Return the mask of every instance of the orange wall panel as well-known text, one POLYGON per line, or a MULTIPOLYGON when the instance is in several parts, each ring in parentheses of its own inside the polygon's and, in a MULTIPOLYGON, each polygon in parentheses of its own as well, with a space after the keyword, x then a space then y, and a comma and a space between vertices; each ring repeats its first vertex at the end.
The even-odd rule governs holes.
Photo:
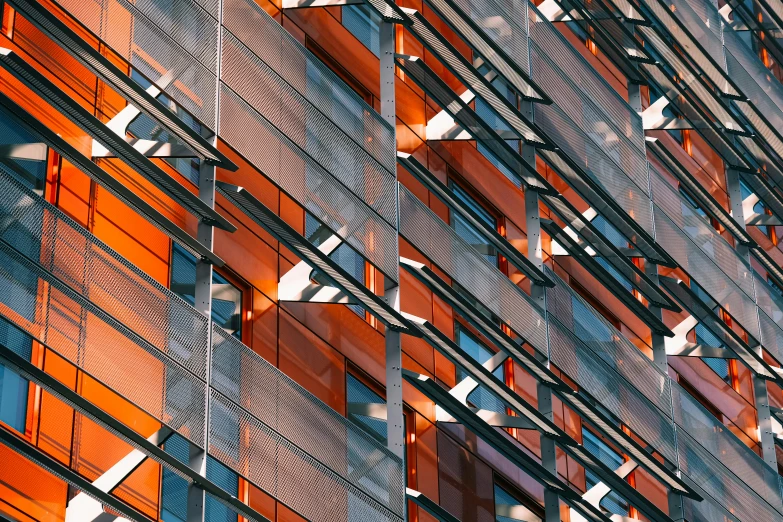
POLYGON ((286 312, 280 311, 279 369, 338 412, 345 414, 346 378, 345 358, 304 327, 286 312))
MULTIPOLYGON (((64 521, 68 487, 66 483, 53 475, 27 460, 5 446, 0 445, 0 475, 0 510, 0 514, 8 508, 7 503, 33 519, 43 522, 57 522, 64 521)), ((13 513, 9 508, 8 512, 13 513)))

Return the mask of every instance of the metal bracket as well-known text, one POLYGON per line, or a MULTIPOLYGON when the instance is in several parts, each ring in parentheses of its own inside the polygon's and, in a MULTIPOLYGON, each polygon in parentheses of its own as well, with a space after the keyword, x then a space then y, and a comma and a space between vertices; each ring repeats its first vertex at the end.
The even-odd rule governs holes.
MULTIPOLYGON (((600 503, 606 495, 612 491, 604 482, 599 482, 582 495, 582 498, 600 510, 600 503)), ((615 472, 616 475, 624 479, 634 471, 639 465, 630 459, 621 465, 615 472)), ((571 522, 585 522, 585 518, 571 508, 571 522)), ((626 518, 619 515, 615 515, 610 518, 614 522, 624 521, 626 518), (621 517, 619 519, 614 517, 621 517)), ((627 519, 631 521, 636 519, 627 519)))
MULTIPOLYGON (((94 498, 80 491, 74 498, 69 501, 66 510, 65 522, 87 522, 94 521, 107 522, 111 520, 127 521, 127 519, 116 515, 112 515, 104 511, 103 504, 94 498)), ((149 457, 138 449, 134 449, 127 455, 91 483, 95 488, 105 493, 109 494, 117 487, 149 457)), ((171 428, 164 426, 147 438, 148 443, 159 446, 175 432, 171 428)))
POLYGON ((668 98, 661 96, 646 109, 641 113, 644 130, 665 130, 692 129, 695 127, 688 120, 675 117, 666 116, 662 113, 671 102, 668 98))
POLYGON ((545 19, 551 22, 564 22, 573 21, 572 17, 563 11, 559 5, 553 0, 544 0, 544 2, 538 5, 538 9, 545 19))
MULTIPOLYGON (((278 284, 278 299, 283 302, 299 302, 345 304, 358 304, 357 300, 346 294, 337 287, 313 282, 311 276, 313 269, 308 263, 301 261, 282 276, 278 284)), ((328 256, 342 244, 343 240, 338 236, 333 234, 318 246, 319 250, 328 256)))

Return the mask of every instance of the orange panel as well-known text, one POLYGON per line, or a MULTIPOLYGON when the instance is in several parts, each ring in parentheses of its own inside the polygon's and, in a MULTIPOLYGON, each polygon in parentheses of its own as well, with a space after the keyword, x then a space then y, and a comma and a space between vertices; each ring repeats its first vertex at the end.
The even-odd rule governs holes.
POLYGON ((56 397, 42 390, 37 447, 63 464, 68 465, 70 460, 72 441, 73 417, 74 410, 56 397))
POLYGON ((91 191, 92 181, 84 174, 70 163, 63 159, 61 164, 60 173, 60 182, 58 187, 57 202, 58 207, 84 227, 88 226, 90 211, 91 191))
MULTIPOLYGON (((135 448, 83 415, 76 413, 74 435, 75 441, 73 459, 71 465, 73 469, 89 480, 93 481, 102 475, 118 462, 132 452, 135 448)), ((113 493, 149 516, 157 516, 157 507, 160 469, 156 461, 149 460, 123 481, 113 493)))
POLYGON ((429 321, 433 321, 432 306, 432 292, 422 283, 403 269, 400 272, 400 301, 401 309, 406 312, 420 317, 429 321))
POLYGON ((111 194, 99 186, 96 186, 96 193, 92 232, 100 239, 137 267, 160 283, 167 286, 169 279, 169 256, 171 241, 167 236, 111 194))
POLYGON ((55 78, 59 79, 58 85, 62 88, 72 97, 79 100, 86 108, 95 105, 97 77, 88 70, 47 36, 42 33, 22 16, 16 16, 13 41, 18 45, 46 70, 48 78, 55 78))
POLYGON ((274 521, 276 517, 276 505, 277 503, 274 498, 270 496, 251 484, 246 483, 247 489, 247 497, 246 504, 271 521, 274 521))
POLYGON ((66 483, 48 472, 30 462, 5 446, 0 444, 0 460, 3 464, 0 468, 0 498, 4 500, 0 504, 0 512, 4 512, 8 508, 4 501, 33 519, 43 522, 64 521, 68 487, 66 483))
POLYGON ((440 491, 440 498, 444 499, 450 512, 463 522, 485 522, 494 520, 494 482, 492 469, 456 443, 439 431, 437 441, 439 459, 440 491))
POLYGON ((341 414, 345 413, 345 358, 329 346, 285 312, 280 312, 279 351, 279 368, 285 373, 341 414))
POLYGON ((253 289, 252 334, 252 349, 273 365, 277 366, 277 333, 278 309, 274 303, 257 290, 253 289))
POLYGON ((277 506, 277 522, 307 522, 305 519, 298 515, 282 504, 278 503, 277 506))

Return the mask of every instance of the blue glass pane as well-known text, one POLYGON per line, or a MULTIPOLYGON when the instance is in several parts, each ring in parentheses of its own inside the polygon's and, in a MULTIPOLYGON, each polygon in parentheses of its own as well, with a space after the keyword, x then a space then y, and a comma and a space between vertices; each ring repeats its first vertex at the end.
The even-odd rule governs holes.
MULTIPOLYGON (((455 323, 455 337, 456 343, 476 361, 482 365, 486 362, 495 354, 463 327, 459 323, 455 323)), ((502 413, 506 413, 506 407, 504 403, 493 394, 484 388, 479 386, 467 396, 468 401, 476 407, 487 410, 502 413)), ((468 377, 468 373, 464 369, 457 367, 456 373, 457 383, 468 377)), ((493 372, 496 377, 505 383, 504 365, 502 365, 493 372)))
MULTIPOLYGON (((473 247, 486 258, 488 262, 494 266, 498 265, 498 256, 495 249, 474 226, 469 223, 456 213, 451 212, 451 226, 460 237, 473 247)), ((456 199, 460 201, 464 206, 470 209, 492 229, 496 229, 497 225, 495 217, 491 214, 477 202, 470 195, 457 185, 450 183, 450 187, 456 199)))
MULTIPOLYGON (((588 451, 611 469, 618 469, 623 463, 623 458, 590 431, 584 428, 582 430, 584 448, 588 451)), ((629 504, 620 496, 613 492, 611 492, 603 498, 600 505, 603 509, 611 513, 626 516, 629 514, 629 504)), ((585 468, 586 484, 587 491, 601 481, 594 473, 585 468)))
MULTIPOLYGON (((164 143, 183 144, 180 140, 161 127, 154 121, 144 114, 140 114, 127 127, 128 133, 135 138, 159 141, 164 143)), ((199 177, 200 159, 195 158, 164 158, 164 161, 170 165, 192 183, 198 185, 199 177)), ((157 98, 163 105, 168 107, 187 125, 198 133, 202 132, 201 125, 189 114, 180 108, 169 98, 164 94, 160 94, 157 98)), ((146 89, 151 85, 136 69, 131 69, 131 78, 146 89)))
MULTIPOLYGON (((241 340, 242 312, 241 308, 242 302, 242 292, 221 275, 213 271, 213 289, 212 320, 217 324, 231 333, 235 337, 241 340)), ((175 244, 172 251, 171 276, 171 290, 181 297, 191 305, 195 303, 196 257, 175 244)))
POLYGON ((0 421, 6 424, 16 430, 23 433, 26 426, 26 412, 28 389, 28 381, 4 366, 0 364, 0 421))
MULTIPOLYGON (((207 477, 220 487, 230 494, 234 496, 238 495, 238 475, 222 464, 211 457, 208 457, 207 464, 207 477)), ((206 500, 205 509, 205 520, 208 522, 236 522, 237 518, 237 514, 231 509, 227 507, 214 498, 208 496, 206 500)))
POLYGON ((366 47, 377 57, 380 57, 379 27, 380 18, 375 12, 364 5, 350 5, 342 7, 342 24, 366 47))
POLYGON ((13 175, 16 179, 41 195, 44 189, 47 166, 45 159, 41 160, 36 159, 36 151, 28 148, 20 148, 13 151, 13 146, 36 144, 41 141, 17 126, 9 123, 0 115, 0 146, 12 146, 12 151, 6 154, 0 155, 0 159, 5 171, 13 175))
MULTIPOLYGON (((346 243, 342 242, 329 256, 332 260, 345 270, 361 283, 365 282, 365 259, 346 243)), ((313 245, 318 246, 331 235, 331 232, 326 230, 309 212, 305 212, 305 236, 313 245)), ((361 317, 365 317, 365 310, 359 305, 346 305, 352 310, 361 317)), ((327 280, 322 280, 319 276, 317 271, 314 270, 310 277, 323 284, 329 284, 327 280)))
MULTIPOLYGON (((187 507, 188 485, 187 481, 178 475, 164 467, 162 473, 161 498, 161 519, 165 522, 187 522, 187 507)), ((187 463, 189 459, 189 443, 179 435, 175 433, 165 442, 164 450, 182 463, 187 463)))
MULTIPOLYGON (((352 403, 369 404, 386 404, 386 400, 373 391, 350 374, 347 374, 347 401, 350 405, 352 403)), ((387 421, 366 416, 349 413, 349 418, 355 423, 359 425, 376 438, 386 444, 387 436, 387 421)))

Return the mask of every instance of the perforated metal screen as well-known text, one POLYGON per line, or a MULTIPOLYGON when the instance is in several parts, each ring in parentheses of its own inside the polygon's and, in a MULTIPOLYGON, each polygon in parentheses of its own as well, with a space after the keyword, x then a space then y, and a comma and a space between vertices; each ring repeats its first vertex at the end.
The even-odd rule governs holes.
POLYGON ((167 9, 161 9, 161 3, 149 0, 131 3, 125 0, 60 0, 59 4, 135 68, 153 81, 167 85, 166 93, 208 127, 215 129, 216 72, 217 54, 217 32, 216 7, 214 0, 202 0, 203 4, 214 11, 211 16, 191 0, 175 0, 166 3, 167 9))
POLYGON ((463 239, 404 186, 399 184, 400 226, 400 234, 464 288, 484 306, 489 309, 539 351, 546 354, 546 326, 543 314, 531 301, 526 294, 463 239))
MULTIPOLYGON (((332 121, 339 131, 363 148, 391 174, 395 171, 396 144, 393 130, 372 107, 366 103, 318 59, 311 54, 257 4, 251 0, 225 0, 223 10, 223 26, 237 39, 286 82, 302 96, 325 116, 332 121)), ((228 63, 221 69, 224 74, 241 74, 241 70, 232 70, 228 63)))
POLYGON ((262 116, 251 106, 226 85, 221 84, 221 137, 308 211, 324 223, 388 276, 395 273, 398 259, 396 230, 317 163, 262 116))
MULTIPOLYGON (((193 346, 190 336, 198 326, 191 320, 182 325, 183 317, 193 318, 179 298, 165 299, 156 305, 155 286, 127 266, 121 275, 108 270, 106 261, 116 255, 56 209, 3 174, 0 178, 0 212, 4 217, 0 238, 1 276, 6 290, 2 295, 3 315, 62 356, 156 418, 174 428, 197 445, 203 445, 204 397, 206 385, 192 370, 201 370, 204 363, 200 345, 193 346), (125 298, 138 301, 137 306, 156 306, 140 309, 130 303, 122 321, 111 315, 125 298), (144 323, 138 315, 146 314, 148 319, 155 319, 157 328, 144 323), (118 290, 124 294, 120 296, 111 293, 118 290)), ((159 298, 167 296, 159 291, 159 298)))

